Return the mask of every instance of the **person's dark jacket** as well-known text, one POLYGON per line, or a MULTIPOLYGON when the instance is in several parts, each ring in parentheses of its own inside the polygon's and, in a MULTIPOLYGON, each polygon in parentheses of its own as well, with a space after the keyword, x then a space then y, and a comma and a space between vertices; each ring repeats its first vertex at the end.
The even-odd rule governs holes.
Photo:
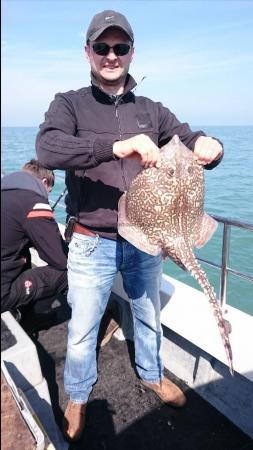
POLYGON ((62 238, 57 224, 54 219, 52 210, 48 202, 48 197, 47 192, 41 180, 27 172, 21 171, 6 176, 2 178, 1 195, 1 296, 2 302, 8 295, 11 284, 24 270, 31 268, 31 257, 29 248, 33 247, 37 250, 40 257, 49 265, 59 270, 66 270, 67 262, 67 248, 62 238))
MULTIPOLYGON (((115 159, 113 153, 113 143, 118 140, 124 140, 142 133, 149 136, 158 147, 163 147, 176 133, 187 147, 192 150, 198 137, 206 134, 202 131, 193 132, 187 123, 181 123, 170 110, 146 97, 136 96, 130 91, 137 85, 132 77, 128 74, 123 94, 119 96, 112 96, 99 89, 92 74, 92 85, 80 90, 57 94, 45 116, 45 121, 40 127, 40 131, 37 136, 36 147, 38 159, 46 167, 53 169, 62 169, 67 170, 66 181, 68 192, 66 203, 68 215, 76 215, 79 223, 103 235, 115 238, 117 231, 117 218, 118 200, 142 167, 138 159, 115 159)), ((215 167, 219 162, 221 158, 205 167, 209 169, 215 167)))

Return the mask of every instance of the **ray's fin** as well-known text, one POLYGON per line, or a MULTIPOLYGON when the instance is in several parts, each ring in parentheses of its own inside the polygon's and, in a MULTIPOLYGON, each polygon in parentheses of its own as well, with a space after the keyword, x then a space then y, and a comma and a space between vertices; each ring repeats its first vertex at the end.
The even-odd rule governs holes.
POLYGON ((210 239, 216 230, 218 225, 217 221, 211 217, 211 216, 204 212, 201 223, 198 230, 195 240, 195 244, 194 247, 199 248, 203 247, 210 239))
POLYGON ((126 210, 126 194, 123 194, 119 200, 118 211, 118 233, 125 239, 133 245, 140 250, 154 256, 158 256, 161 252, 161 246, 150 243, 147 237, 142 231, 139 227, 132 225, 129 221, 127 217, 126 210))

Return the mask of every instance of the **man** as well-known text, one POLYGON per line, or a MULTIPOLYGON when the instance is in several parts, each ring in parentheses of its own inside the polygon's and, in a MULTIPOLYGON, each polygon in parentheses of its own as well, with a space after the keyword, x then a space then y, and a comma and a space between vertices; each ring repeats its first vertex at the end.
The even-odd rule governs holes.
POLYGON ((45 168, 36 160, 32 160, 25 164, 21 171, 3 177, 1 191, 1 312, 9 310, 14 311, 18 308, 34 304, 38 301, 45 301, 66 290, 67 286, 67 251, 56 222, 54 219, 52 210, 48 202, 48 195, 54 184, 54 175, 52 171, 45 168), (32 268, 31 263, 31 255, 29 249, 35 247, 40 257, 49 265, 32 268))
POLYGON ((222 147, 218 141, 206 136, 202 131, 192 132, 188 125, 180 123, 174 115, 160 103, 156 103, 147 98, 135 96, 132 91, 136 84, 128 72, 134 53, 134 37, 132 29, 126 18, 118 12, 107 10, 94 16, 88 28, 85 51, 91 67, 91 86, 62 94, 57 94, 48 111, 37 138, 37 152, 39 160, 49 167, 67 170, 66 182, 68 187, 67 212, 76 217, 72 239, 69 246, 68 267, 69 288, 68 301, 72 309, 72 317, 69 326, 68 344, 65 371, 65 388, 70 398, 65 414, 63 429, 66 437, 73 441, 79 439, 84 429, 86 406, 93 385, 97 379, 96 356, 95 351, 98 328, 117 272, 121 272, 125 289, 131 301, 134 324, 135 356, 136 367, 142 384, 156 393, 163 402, 179 407, 185 404, 186 398, 180 389, 164 377, 160 351, 162 332, 160 320, 160 302, 159 291, 162 272, 161 256, 150 256, 136 249, 117 234, 117 207, 119 198, 142 167, 160 166, 159 147, 166 144, 175 133, 194 152, 195 158, 209 169, 217 165, 222 156, 222 147))

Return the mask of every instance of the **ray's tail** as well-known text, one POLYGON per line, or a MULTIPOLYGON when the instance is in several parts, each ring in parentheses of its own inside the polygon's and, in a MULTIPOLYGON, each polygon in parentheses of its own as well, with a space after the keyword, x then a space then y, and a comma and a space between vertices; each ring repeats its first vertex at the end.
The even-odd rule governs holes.
POLYGON ((219 330, 226 354, 229 368, 231 375, 234 375, 233 360, 232 351, 229 338, 229 324, 224 320, 220 306, 213 288, 210 283, 204 271, 201 267, 192 251, 185 243, 183 244, 181 243, 179 251, 180 255, 180 259, 183 264, 186 268, 197 281, 208 299, 213 311, 219 330))

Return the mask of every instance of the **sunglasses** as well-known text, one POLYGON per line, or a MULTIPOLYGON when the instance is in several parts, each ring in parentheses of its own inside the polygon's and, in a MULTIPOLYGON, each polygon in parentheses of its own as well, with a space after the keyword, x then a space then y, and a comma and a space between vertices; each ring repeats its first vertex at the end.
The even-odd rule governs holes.
POLYGON ((130 45, 125 43, 122 43, 116 44, 113 46, 112 47, 105 43, 96 43, 92 45, 93 50, 97 55, 104 56, 108 55, 110 51, 110 49, 113 49, 114 54, 117 56, 122 56, 127 55, 130 49, 130 45))

